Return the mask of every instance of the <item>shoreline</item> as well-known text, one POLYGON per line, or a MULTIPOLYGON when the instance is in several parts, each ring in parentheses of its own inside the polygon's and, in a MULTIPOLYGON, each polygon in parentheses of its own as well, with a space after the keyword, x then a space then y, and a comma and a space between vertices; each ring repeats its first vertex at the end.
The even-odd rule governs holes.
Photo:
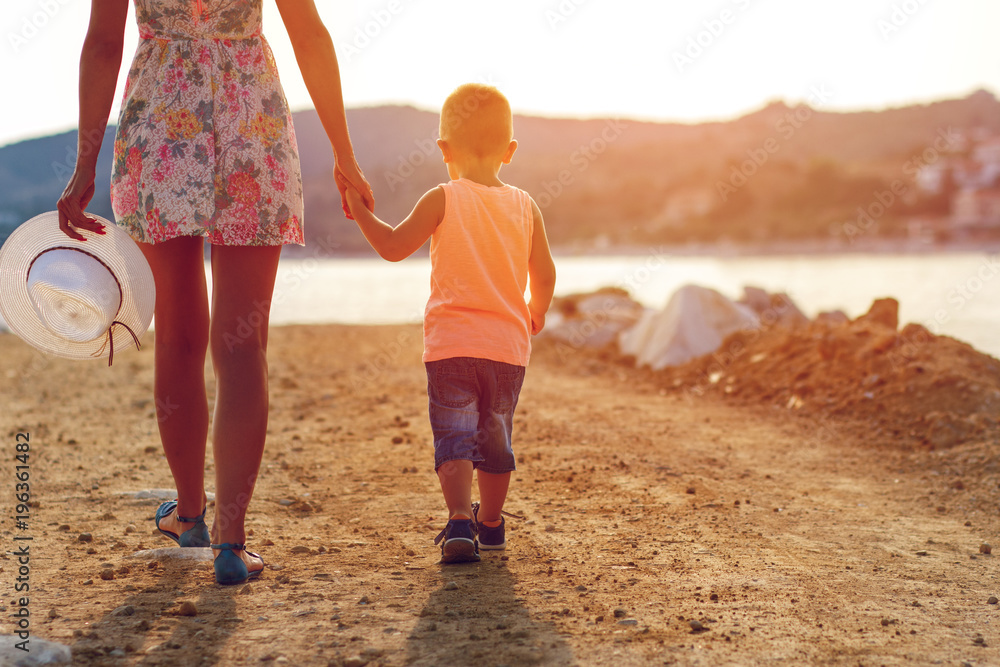
MULTIPOLYGON (((1000 239, 986 241, 978 240, 943 243, 930 243, 918 240, 874 240, 869 242, 849 243, 831 242, 826 240, 774 242, 756 244, 704 243, 671 244, 661 243, 610 245, 600 247, 578 244, 551 245, 554 258, 572 259, 640 256, 654 253, 681 257, 758 258, 778 258, 800 256, 863 255, 876 256, 916 256, 962 254, 1000 254, 1000 239)), ((316 253, 308 246, 291 248, 282 254, 282 260, 327 259, 362 260, 380 258, 372 251, 364 251, 337 253, 316 253)), ((429 255, 426 247, 411 255, 415 259, 427 259, 429 255)))

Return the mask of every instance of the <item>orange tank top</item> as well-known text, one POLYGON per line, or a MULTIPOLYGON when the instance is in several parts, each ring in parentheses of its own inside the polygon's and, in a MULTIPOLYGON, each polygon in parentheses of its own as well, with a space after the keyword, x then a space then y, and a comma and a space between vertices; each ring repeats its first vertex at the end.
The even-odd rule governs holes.
POLYGON ((454 357, 473 357, 526 366, 530 355, 530 316, 525 298, 533 223, 531 200, 527 193, 513 186, 491 187, 464 178, 440 185, 445 194, 445 212, 431 239, 431 293, 424 315, 424 362, 454 357))

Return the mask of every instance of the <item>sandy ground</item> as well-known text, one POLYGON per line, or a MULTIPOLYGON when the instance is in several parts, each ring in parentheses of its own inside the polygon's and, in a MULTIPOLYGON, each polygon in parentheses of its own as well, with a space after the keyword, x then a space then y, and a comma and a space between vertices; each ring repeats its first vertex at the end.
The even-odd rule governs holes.
POLYGON ((158 443, 152 400, 152 345, 120 356, 113 367, 41 358, 13 336, 0 336, 0 430, 4 438, 2 633, 12 632, 15 536, 31 536, 31 636, 68 644, 78 665, 444 665, 804 665, 1000 665, 1000 612, 996 557, 979 552, 982 542, 998 542, 996 442, 968 442, 943 450, 917 447, 847 416, 824 418, 769 404, 737 403, 718 395, 675 390, 650 373, 544 342, 537 344, 516 419, 517 468, 507 508, 525 520, 508 519, 508 550, 484 554, 481 564, 441 566, 432 540, 446 519, 433 471, 419 327, 276 327, 271 342, 272 405, 269 441, 250 517, 250 544, 269 564, 261 580, 234 588, 217 586, 208 563, 135 559, 133 553, 173 545, 152 530, 156 499, 136 499, 135 492, 172 485, 158 443), (30 433, 31 512, 26 531, 12 523, 16 434, 30 433), (180 615, 183 602, 193 602, 197 615, 180 615))

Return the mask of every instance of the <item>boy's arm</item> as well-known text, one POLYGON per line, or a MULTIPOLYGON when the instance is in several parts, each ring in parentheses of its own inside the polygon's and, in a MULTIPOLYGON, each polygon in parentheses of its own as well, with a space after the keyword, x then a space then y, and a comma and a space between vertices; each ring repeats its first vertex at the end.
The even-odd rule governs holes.
POLYGON ((347 191, 347 203, 357 223, 368 242, 384 259, 395 262, 404 259, 420 248, 433 233, 443 217, 445 205, 444 191, 438 186, 423 195, 409 215, 395 228, 378 218, 366 208, 364 198, 351 186, 347 191))
POLYGON ((531 297, 528 306, 531 318, 532 335, 538 334, 543 328, 545 323, 545 315, 551 302, 554 291, 556 276, 555 266, 548 243, 541 212, 536 203, 532 200, 532 208, 534 220, 530 254, 528 264, 531 297))

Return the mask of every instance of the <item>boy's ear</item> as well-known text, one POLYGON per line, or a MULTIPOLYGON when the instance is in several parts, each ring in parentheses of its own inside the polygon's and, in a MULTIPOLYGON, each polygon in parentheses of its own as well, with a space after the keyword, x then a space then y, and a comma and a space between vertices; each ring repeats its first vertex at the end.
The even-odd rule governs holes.
POLYGON ((451 148, 444 139, 438 139, 437 144, 443 156, 443 163, 449 163, 453 160, 451 148))
POLYGON ((516 140, 511 140, 502 160, 503 164, 509 164, 511 161, 513 155, 516 150, 518 145, 516 140))

